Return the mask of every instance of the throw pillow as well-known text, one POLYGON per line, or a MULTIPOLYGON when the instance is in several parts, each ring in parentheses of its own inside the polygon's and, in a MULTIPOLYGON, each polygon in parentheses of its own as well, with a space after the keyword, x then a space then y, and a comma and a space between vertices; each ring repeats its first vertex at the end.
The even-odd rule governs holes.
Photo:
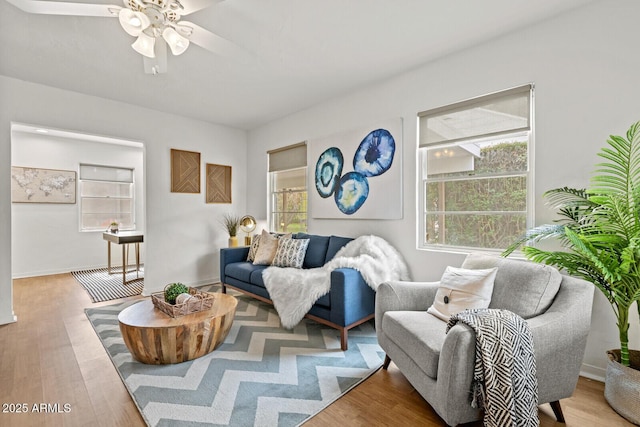
POLYGON ((278 242, 278 247, 272 263, 271 265, 281 267, 285 267, 302 268, 310 239, 285 239, 281 238, 278 242))
POLYGON ((488 308, 491 300, 497 268, 474 270, 451 267, 449 265, 446 269, 442 277, 433 303, 427 312, 439 318, 444 321, 448 321, 451 315, 456 314, 466 309, 488 308))
POLYGON ((291 233, 284 235, 275 235, 263 230, 260 237, 260 240, 253 263, 257 265, 270 265, 272 262, 277 250, 279 239, 291 239, 292 235, 291 233))
POLYGON ((258 249, 261 235, 259 234, 254 234, 252 238, 252 240, 247 259, 248 262, 253 262, 258 249))

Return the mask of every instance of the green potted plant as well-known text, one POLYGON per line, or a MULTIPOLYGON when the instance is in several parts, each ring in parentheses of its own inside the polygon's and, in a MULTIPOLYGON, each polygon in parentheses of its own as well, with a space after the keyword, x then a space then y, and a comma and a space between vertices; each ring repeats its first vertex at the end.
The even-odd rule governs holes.
POLYGON ((553 224, 541 225, 530 230, 520 239, 507 248, 502 255, 507 256, 519 248, 527 259, 564 269, 569 274, 580 277, 594 284, 608 300, 616 316, 620 343, 620 349, 610 351, 605 384, 605 396, 613 408, 632 422, 640 423, 640 406, 636 401, 626 408, 624 403, 631 403, 630 395, 638 396, 640 388, 640 365, 636 365, 640 352, 628 349, 628 336, 631 307, 635 301, 640 319, 640 208, 640 121, 630 127, 625 136, 610 136, 605 147, 597 154, 605 160, 597 165, 588 189, 559 188, 548 191, 543 195, 557 211, 561 218, 553 224), (544 250, 534 245, 547 237, 562 243, 562 250, 544 250), (620 381, 621 372, 626 380, 620 381), (620 382, 624 382, 626 387, 620 387, 620 382))
POLYGON ((237 234, 241 218, 238 216, 230 213, 226 213, 222 219, 222 223, 229 235, 229 239, 228 243, 229 247, 237 247, 238 245, 237 234))
POLYGON ((119 228, 119 226, 118 222, 114 221, 112 221, 109 226, 109 231, 112 233, 117 233, 119 228))

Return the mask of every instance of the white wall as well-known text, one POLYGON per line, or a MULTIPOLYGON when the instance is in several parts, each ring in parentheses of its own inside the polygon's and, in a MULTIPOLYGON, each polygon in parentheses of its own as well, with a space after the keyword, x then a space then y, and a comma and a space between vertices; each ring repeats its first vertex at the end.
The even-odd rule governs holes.
MULTIPOLYGON (((635 18, 640 12, 640 3, 630 0, 606 0, 596 2, 570 13, 453 55, 373 86, 273 122, 249 133, 249 182, 247 202, 248 210, 260 218, 266 218, 266 150, 306 140, 311 140, 363 126, 373 126, 378 121, 400 116, 404 118, 404 194, 403 219, 395 221, 309 220, 309 232, 353 236, 373 233, 386 238, 400 250, 410 265, 415 280, 438 280, 447 265, 460 265, 465 255, 416 249, 416 114, 421 111, 531 82, 535 83, 535 217, 538 224, 554 220, 553 212, 544 205, 541 195, 546 190, 564 185, 586 187, 599 151, 609 134, 623 134, 633 122, 640 120, 638 72, 640 68, 640 57, 636 54, 640 31, 635 18)), ((602 376, 606 363, 605 350, 618 347, 617 330, 608 305, 599 294, 595 304, 592 329, 585 358, 584 374, 602 376)), ((632 347, 640 348, 639 318, 632 316, 632 347)))
POLYGON ((11 270, 11 211, 10 188, 11 122, 33 124, 58 129, 139 141, 145 144, 145 187, 146 200, 145 239, 145 294, 162 289, 168 282, 179 281, 189 284, 209 283, 218 279, 219 248, 227 245, 227 237, 218 220, 225 211, 245 214, 246 175, 246 132, 126 104, 57 89, 0 76, 0 178, 0 206, 0 324, 13 321, 11 270), (205 163, 231 165, 233 169, 233 204, 206 204, 204 196, 204 173, 202 173, 202 194, 182 194, 170 192, 170 148, 201 152, 202 171, 205 163))
MULTIPOLYGON (((80 195, 76 194, 76 204, 12 203, 12 274, 13 278, 46 275, 107 266, 106 242, 102 238, 102 232, 83 232, 79 231, 80 195)), ((76 178, 81 163, 134 168, 136 226, 138 230, 144 231, 144 201, 143 152, 142 148, 17 131, 12 131, 12 165, 17 166, 76 171, 76 178)), ((113 265, 121 265, 121 251, 114 249, 112 257, 113 265)), ((144 245, 142 245, 142 256, 144 260, 144 245)))

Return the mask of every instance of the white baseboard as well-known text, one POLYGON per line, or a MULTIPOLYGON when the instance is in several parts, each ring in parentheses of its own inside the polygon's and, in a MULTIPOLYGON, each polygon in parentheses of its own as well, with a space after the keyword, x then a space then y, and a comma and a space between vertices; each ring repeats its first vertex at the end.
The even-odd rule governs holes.
POLYGON ((17 279, 33 277, 44 276, 69 273, 71 271, 80 271, 98 269, 108 267, 105 265, 89 266, 79 267, 71 269, 67 268, 62 269, 48 270, 36 271, 32 272, 14 273, 12 275, 12 279, 17 279))
POLYGON ((603 382, 605 381, 606 369, 599 367, 591 365, 585 364, 583 363, 581 368, 580 375, 587 378, 598 381, 603 382))

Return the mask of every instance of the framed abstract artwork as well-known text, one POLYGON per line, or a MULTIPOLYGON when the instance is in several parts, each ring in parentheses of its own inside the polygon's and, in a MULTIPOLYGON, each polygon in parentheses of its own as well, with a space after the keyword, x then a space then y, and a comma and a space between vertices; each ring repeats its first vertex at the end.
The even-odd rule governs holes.
POLYGON ((12 166, 11 171, 11 194, 13 203, 45 203, 76 204, 76 171, 46 169, 40 168, 18 167, 12 166))
POLYGON ((309 176, 309 209, 313 218, 366 219, 402 219, 402 118, 383 121, 374 125, 310 141, 308 170, 309 176))
POLYGON ((200 184, 200 153, 175 149, 171 149, 171 192, 184 193, 201 193, 200 184))
POLYGON ((231 166, 212 164, 206 164, 206 203, 232 203, 232 170, 231 166))

